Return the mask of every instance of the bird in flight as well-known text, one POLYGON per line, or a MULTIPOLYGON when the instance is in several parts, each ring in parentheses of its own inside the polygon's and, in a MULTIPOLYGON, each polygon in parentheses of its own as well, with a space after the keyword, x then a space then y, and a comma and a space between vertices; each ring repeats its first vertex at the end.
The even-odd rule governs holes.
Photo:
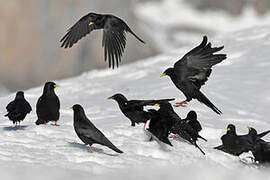
POLYGON ((182 91, 185 96, 186 96, 186 100, 176 104, 176 108, 185 104, 193 99, 196 99, 210 108, 219 115, 223 113, 200 91, 201 86, 205 84, 211 74, 212 70, 211 68, 215 65, 221 62, 226 59, 226 54, 213 54, 225 48, 224 46, 220 47, 213 47, 212 46, 205 35, 200 45, 196 47, 183 56, 180 60, 175 63, 173 67, 167 69, 159 76, 161 77, 167 75, 169 76, 177 88, 182 91))
POLYGON ((104 55, 105 61, 109 60, 109 69, 110 67, 114 68, 115 66, 118 67, 126 45, 126 32, 130 33, 137 38, 140 42, 145 43, 144 41, 135 34, 123 20, 118 17, 108 14, 104 14, 90 13, 85 15, 70 28, 60 41, 62 42, 61 47, 70 48, 82 38, 94 30, 103 29, 103 34, 102 47, 104 47, 104 55))

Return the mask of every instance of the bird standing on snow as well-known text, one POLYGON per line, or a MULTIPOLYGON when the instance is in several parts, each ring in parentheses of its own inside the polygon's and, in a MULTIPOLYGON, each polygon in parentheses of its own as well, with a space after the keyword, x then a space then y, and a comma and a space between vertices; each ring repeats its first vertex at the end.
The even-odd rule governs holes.
POLYGON ((149 112, 145 111, 143 108, 148 105, 152 105, 152 106, 158 103, 165 101, 172 101, 175 99, 169 99, 151 100, 127 100, 127 98, 123 95, 119 93, 107 98, 110 99, 115 100, 118 104, 120 109, 125 116, 131 121, 131 126, 135 126, 135 123, 139 124, 140 123, 146 123, 150 119, 150 115, 149 112))
POLYGON ((19 90, 16 94, 15 100, 11 101, 7 106, 6 108, 8 112, 9 113, 4 116, 6 116, 12 121, 14 125, 16 122, 16 126, 18 121, 19 123, 19 130, 22 130, 20 122, 24 120, 27 114, 31 112, 32 110, 31 106, 30 105, 26 99, 24 97, 24 92, 20 91, 19 90))
POLYGON ((218 114, 223 114, 200 90, 201 86, 203 86, 208 79, 212 71, 211 67, 215 65, 226 59, 226 54, 213 54, 223 49, 223 47, 218 47, 212 48, 210 43, 207 42, 207 38, 208 37, 204 36, 202 43, 184 55, 185 56, 175 63, 173 68, 167 68, 164 72, 160 77, 167 75, 169 76, 177 88, 183 92, 186 97, 186 100, 176 104, 176 106, 181 106, 185 104, 193 99, 196 99, 210 108, 218 114))
POLYGON ((137 36, 129 27, 123 20, 113 15, 103 14, 89 13, 83 17, 74 25, 70 28, 66 34, 60 41, 62 43, 61 47, 70 48, 82 38, 94 30, 104 29, 103 36, 102 45, 104 48, 105 62, 108 57, 109 63, 109 67, 115 68, 115 63, 118 68, 119 62, 121 62, 121 58, 125 48, 126 44, 126 32, 128 32, 135 36, 140 42, 144 43, 144 41, 137 36))
MULTIPOLYGON (((253 149, 254 144, 254 140, 252 136, 252 134, 242 135, 237 135, 235 126, 233 124, 229 124, 227 127, 227 133, 221 137, 222 143, 222 145, 214 148, 217 149, 233 155, 238 156, 244 152, 247 152, 253 149)), ((249 128, 250 130, 250 127, 249 128)))
POLYGON ((54 125, 57 126, 57 122, 59 119, 60 114, 59 112, 60 106, 60 102, 58 97, 55 93, 54 89, 60 86, 52 82, 46 82, 44 86, 43 92, 42 96, 38 99, 38 101, 36 105, 36 111, 38 119, 35 123, 36 123, 36 125, 49 123, 47 122, 52 121, 56 122, 55 123, 54 125))
POLYGON ((72 110, 73 108, 74 114, 74 127, 75 131, 78 136, 85 144, 89 144, 89 153, 91 150, 91 145, 96 143, 101 145, 106 146, 111 149, 119 153, 124 153, 120 150, 109 141, 100 130, 96 128, 92 122, 86 117, 83 107, 77 104, 71 107, 72 110))
POLYGON ((187 117, 183 120, 188 124, 198 133, 202 130, 202 127, 200 123, 197 119, 197 113, 194 111, 190 111, 187 115, 187 117))

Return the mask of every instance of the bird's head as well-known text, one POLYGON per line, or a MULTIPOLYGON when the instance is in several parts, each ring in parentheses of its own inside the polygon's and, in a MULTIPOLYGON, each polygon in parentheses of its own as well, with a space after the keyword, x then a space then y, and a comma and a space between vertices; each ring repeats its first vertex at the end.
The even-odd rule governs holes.
POLYGON ((117 101, 119 103, 128 101, 127 98, 122 94, 118 93, 108 98, 109 99, 117 101))
POLYGON ((227 127, 227 133, 230 134, 236 134, 236 129, 234 125, 233 124, 229 124, 227 127))
POLYGON ((82 106, 78 104, 76 104, 71 107, 69 108, 71 109, 75 112, 77 112, 84 111, 82 106))
POLYGON ((50 92, 55 91, 53 90, 57 87, 60 87, 60 85, 56 84, 53 82, 46 82, 44 86, 44 92, 50 92))
POLYGON ((173 68, 169 68, 165 70, 160 76, 160 77, 167 76, 165 75, 170 76, 173 74, 173 68))
POLYGON ((94 13, 90 13, 86 16, 84 17, 86 17, 90 20, 89 21, 88 25, 90 26, 94 26, 96 28, 103 28, 100 26, 104 26, 104 21, 103 23, 104 19, 104 16, 100 14, 94 13))
POLYGON ((192 110, 193 111, 191 111, 187 114, 187 118, 185 119, 188 119, 187 122, 188 123, 191 121, 197 120, 197 116, 196 112, 192 110))
POLYGON ((22 98, 24 98, 24 92, 22 91, 18 91, 16 94, 16 95, 15 99, 22 98))
POLYGON ((253 128, 249 126, 248 125, 249 134, 254 135, 258 136, 257 135, 257 131, 253 128))
POLYGON ((164 102, 161 102, 157 104, 153 105, 159 107, 160 107, 161 110, 173 110, 173 109, 172 105, 168 102, 166 101, 162 101, 164 102))

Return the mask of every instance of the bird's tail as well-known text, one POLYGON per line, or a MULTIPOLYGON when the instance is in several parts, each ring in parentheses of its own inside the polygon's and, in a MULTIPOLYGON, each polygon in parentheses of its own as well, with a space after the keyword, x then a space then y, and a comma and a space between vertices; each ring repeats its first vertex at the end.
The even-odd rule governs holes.
POLYGON ((199 102, 203 103, 204 104, 210 108, 215 112, 220 115, 223 113, 212 103, 211 102, 202 92, 199 92, 199 94, 197 98, 199 102))
POLYGON ((127 26, 127 31, 132 34, 132 35, 136 37, 136 39, 137 39, 141 42, 145 44, 145 42, 140 38, 127 26))
POLYGON ((122 153, 124 152, 119 149, 114 145, 110 142, 108 142, 106 146, 111 149, 118 153, 122 153))
POLYGON ((204 156, 205 154, 205 152, 198 146, 196 142, 194 143, 195 147, 196 147, 201 151, 204 156))
POLYGON ((198 138, 200 138, 207 142, 207 140, 203 137, 199 135, 198 134, 198 138))
POLYGON ((266 131, 257 135, 260 139, 261 138, 268 134, 270 131, 269 129, 268 131, 266 131))

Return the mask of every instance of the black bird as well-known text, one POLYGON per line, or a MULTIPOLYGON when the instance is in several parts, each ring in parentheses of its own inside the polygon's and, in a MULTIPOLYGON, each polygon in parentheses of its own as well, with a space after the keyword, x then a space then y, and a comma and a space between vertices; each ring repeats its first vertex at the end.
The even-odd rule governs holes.
POLYGON ((6 107, 8 114, 4 115, 6 116, 12 121, 14 125, 16 122, 16 126, 18 121, 19 123, 19 127, 20 131, 22 129, 21 126, 20 122, 24 120, 27 114, 31 112, 32 110, 31 106, 25 98, 24 96, 24 92, 20 91, 18 91, 14 100, 9 103, 6 107))
POLYGON ((258 134, 256 130, 254 128, 250 127, 248 127, 249 131, 248 135, 253 139, 254 143, 254 145, 252 151, 253 155, 255 158, 255 162, 264 163, 270 163, 270 142, 267 142, 262 139, 261 138, 269 133, 269 131, 266 131, 262 133, 258 134))
POLYGON ((211 67, 215 65, 226 59, 226 54, 213 54, 223 49, 225 47, 216 47, 212 48, 210 41, 209 44, 206 36, 204 36, 201 44, 193 49, 183 56, 180 60, 175 63, 173 68, 167 68, 164 72, 160 77, 167 75, 169 76, 177 88, 182 91, 185 96, 186 96, 186 100, 176 104, 177 107, 185 104, 193 99, 196 99, 210 108, 218 114, 223 114, 200 90, 201 86, 203 86, 208 79, 212 71, 211 67))
POLYGON ((123 53, 126 45, 126 32, 128 32, 135 36, 141 43, 146 43, 136 35, 122 19, 113 15, 107 14, 103 14, 89 13, 81 18, 78 22, 69 29, 65 35, 60 41, 62 43, 61 47, 70 48, 82 38, 94 30, 104 29, 103 36, 102 45, 104 48, 105 62, 108 58, 109 62, 109 67, 115 68, 115 64, 118 68, 123 53))
MULTIPOLYGON (((178 135, 182 138, 186 140, 192 144, 196 147, 205 155, 204 151, 197 145, 197 139, 200 138, 204 140, 204 141, 208 141, 197 133, 199 132, 193 128, 190 123, 187 123, 187 118, 183 120, 179 117, 178 119, 172 127, 170 132, 176 134, 170 137, 174 137, 178 135)), ((192 111, 190 112, 189 112, 187 117, 194 117, 194 113, 197 114, 193 111, 192 111)))
POLYGON ((119 107, 122 112, 131 122, 131 126, 135 126, 135 123, 139 124, 140 123, 145 123, 150 119, 150 115, 149 112, 145 111, 143 108, 148 105, 154 105, 161 102, 173 101, 175 99, 169 99, 151 100, 127 100, 127 99, 123 94, 119 94, 119 93, 108 98, 108 99, 112 99, 116 101, 118 103, 119 107))
POLYGON ((248 134, 249 135, 240 135, 240 136, 236 134, 236 129, 234 125, 233 124, 229 124, 227 127, 227 133, 221 137, 222 143, 222 145, 214 148, 217 149, 233 155, 238 156, 244 152, 247 152, 253 149, 254 144, 254 140, 252 136, 248 134))
POLYGON ((202 130, 202 127, 200 123, 197 119, 197 113, 194 111, 190 111, 187 115, 187 117, 183 120, 187 123, 198 133, 202 130))
POLYGON ((60 102, 58 97, 55 93, 54 89, 60 86, 52 82, 46 82, 44 86, 43 92, 42 96, 38 99, 36 106, 36 111, 38 119, 35 123, 37 124, 35 125, 45 124, 49 122, 49 121, 53 121, 56 123, 53 125, 57 126, 57 122, 59 119, 59 115, 60 115, 59 111, 60 107, 60 102))
POLYGON ((89 144, 89 153, 91 150, 91 145, 96 143, 101 145, 106 146, 111 149, 119 153, 124 153, 120 150, 109 141, 100 130, 96 128, 92 122, 86 117, 83 107, 80 105, 77 104, 71 107, 73 109, 74 113, 74 127, 75 131, 78 136, 85 144, 89 144))
POLYGON ((155 109, 150 109, 149 112, 151 116, 149 127, 147 130, 162 142, 167 144, 171 146, 173 146, 169 140, 168 137, 169 133, 171 129, 175 123, 176 122, 175 113, 172 106, 171 105, 168 101, 164 101, 154 105, 160 107, 158 111, 154 110, 155 109))

